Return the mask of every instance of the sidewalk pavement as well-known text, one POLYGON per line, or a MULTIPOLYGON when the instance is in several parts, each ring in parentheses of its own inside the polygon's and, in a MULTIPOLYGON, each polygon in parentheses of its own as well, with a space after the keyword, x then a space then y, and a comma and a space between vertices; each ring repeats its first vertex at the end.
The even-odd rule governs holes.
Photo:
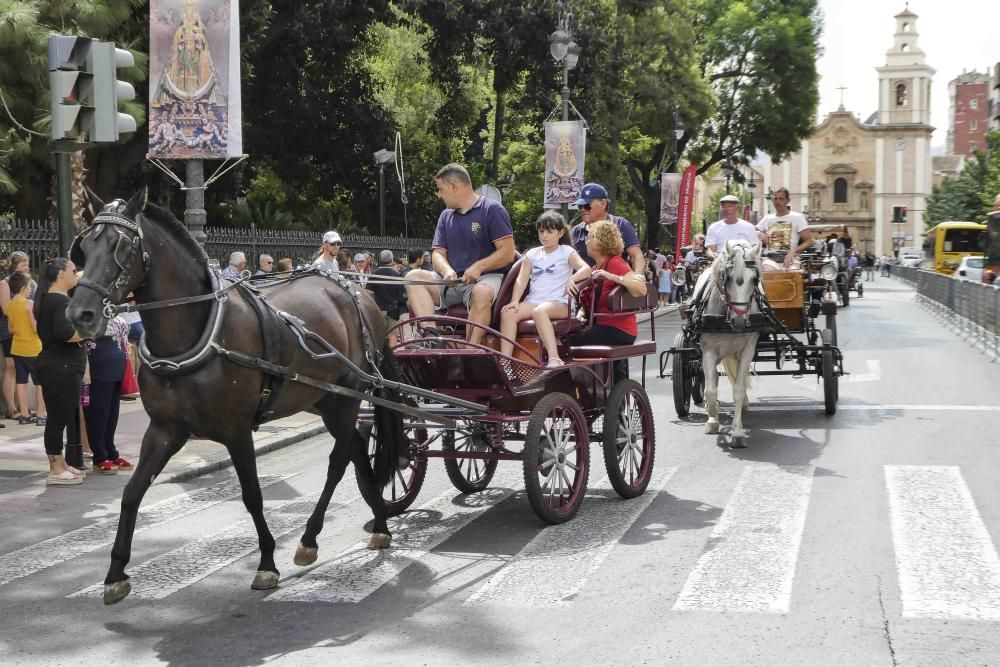
MULTIPOLYGON (((19 425, 14 420, 0 420, 5 427, 0 429, 0 493, 10 490, 7 483, 15 481, 44 484, 44 478, 47 473, 47 459, 44 451, 43 428, 35 425, 19 425)), ((157 479, 157 483, 177 483, 229 467, 232 463, 227 451, 221 444, 206 440, 192 439, 173 457, 157 479)), ((293 416, 264 424, 253 435, 255 452, 259 456, 326 432, 320 416, 304 412, 293 416)), ((120 455, 134 464, 138 461, 142 438, 149 422, 140 398, 133 401, 123 401, 115 440, 120 455)), ((652 316, 657 317, 677 310, 676 304, 659 308, 652 316)), ((638 320, 645 323, 649 315, 641 315, 638 320)), ((130 475, 132 471, 119 471, 119 475, 130 475)))

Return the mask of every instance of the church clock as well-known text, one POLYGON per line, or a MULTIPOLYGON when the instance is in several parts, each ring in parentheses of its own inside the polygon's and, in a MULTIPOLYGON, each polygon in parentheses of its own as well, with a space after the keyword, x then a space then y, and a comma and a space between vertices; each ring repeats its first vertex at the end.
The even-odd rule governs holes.
POLYGON ((903 151, 906 147, 906 143, 904 139, 900 138, 895 141, 895 151, 903 151))

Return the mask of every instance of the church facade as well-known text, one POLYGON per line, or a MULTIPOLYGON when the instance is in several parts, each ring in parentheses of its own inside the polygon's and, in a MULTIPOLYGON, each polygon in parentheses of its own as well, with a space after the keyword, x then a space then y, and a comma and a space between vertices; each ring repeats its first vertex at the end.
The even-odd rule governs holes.
POLYGON ((925 63, 925 54, 917 47, 916 14, 907 9, 895 16, 896 26, 892 47, 887 51, 885 65, 877 68, 879 92, 879 109, 863 123, 842 106, 825 117, 799 151, 783 162, 775 163, 768 158, 756 166, 763 174, 763 194, 783 186, 791 192, 792 208, 806 213, 812 224, 845 225, 857 249, 881 255, 903 246, 921 246, 924 228, 923 211, 932 187, 931 160, 930 90, 935 70, 925 63))

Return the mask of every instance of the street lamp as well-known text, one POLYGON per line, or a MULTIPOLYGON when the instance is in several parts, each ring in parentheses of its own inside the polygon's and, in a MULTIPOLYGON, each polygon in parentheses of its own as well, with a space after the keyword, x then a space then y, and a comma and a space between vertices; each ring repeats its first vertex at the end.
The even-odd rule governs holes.
POLYGON ((726 194, 730 194, 730 184, 731 178, 734 173, 734 169, 731 164, 727 163, 722 164, 722 171, 726 178, 726 194))
POLYGON ((774 193, 772 188, 769 186, 765 197, 768 203, 767 209, 768 208, 767 212, 768 214, 772 213, 772 205, 773 197, 774 193))
MULTIPOLYGON (((563 81, 561 91, 562 121, 569 121, 570 90, 569 85, 569 71, 575 68, 578 62, 580 54, 580 46, 573 41, 572 26, 571 28, 572 13, 565 9, 565 4, 560 2, 560 11, 557 28, 549 37, 550 47, 550 54, 557 63, 561 63, 563 67, 563 81)), ((569 203, 564 203, 561 207, 564 218, 569 222, 569 203)))
POLYGON ((384 168, 386 164, 394 163, 395 159, 395 152, 386 149, 382 149, 374 154, 375 163, 379 168, 379 232, 380 236, 385 236, 385 197, 384 168))
POLYGON ((753 222, 754 196, 756 187, 757 187, 754 176, 754 173, 751 169, 751 173, 749 181, 747 183, 747 187, 750 192, 750 214, 751 222, 753 222))

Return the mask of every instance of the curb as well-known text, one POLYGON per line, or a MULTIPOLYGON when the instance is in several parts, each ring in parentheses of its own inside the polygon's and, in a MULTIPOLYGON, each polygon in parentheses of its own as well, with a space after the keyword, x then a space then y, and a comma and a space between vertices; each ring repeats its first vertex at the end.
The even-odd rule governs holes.
MULTIPOLYGON (((214 472, 229 468, 233 465, 231 457, 227 455, 215 460, 194 464, 163 479, 158 479, 157 483, 165 484, 172 483, 181 483, 214 472)), ((321 424, 296 431, 284 437, 280 437, 254 448, 256 456, 276 451, 323 433, 327 432, 326 426, 321 424)))

